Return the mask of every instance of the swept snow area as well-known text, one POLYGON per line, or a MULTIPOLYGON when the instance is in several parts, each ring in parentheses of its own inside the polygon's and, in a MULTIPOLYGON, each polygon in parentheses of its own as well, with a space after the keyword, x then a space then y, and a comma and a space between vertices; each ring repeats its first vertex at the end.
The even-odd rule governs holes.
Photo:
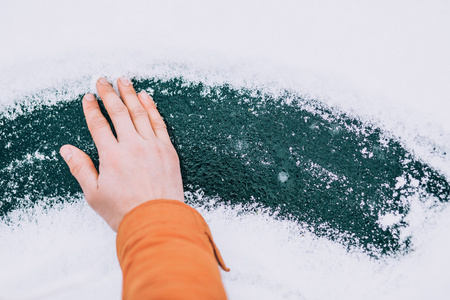
MULTIPOLYGON (((0 0, 0 109, 4 110, 25 96, 39 93, 41 101, 56 102, 93 89, 95 79, 102 74, 114 79, 123 74, 131 76, 159 76, 182 75, 189 79, 218 83, 226 81, 238 86, 291 89, 309 97, 313 97, 387 130, 417 156, 450 178, 450 145, 450 57, 450 3, 446 1, 340 1, 143 1, 10 1, 0 0), (67 91, 60 97, 54 97, 54 90, 67 91)), ((232 272, 223 275, 228 294, 234 299, 445 299, 450 292, 450 255, 450 208, 434 211, 424 202, 416 201, 407 217, 411 225, 407 232, 413 235, 414 251, 407 256, 374 261, 363 253, 348 253, 339 244, 317 237, 288 221, 277 221, 265 214, 241 214, 239 207, 222 207, 209 211, 200 208, 210 225, 218 245, 232 272)), ((0 224, 0 299, 120 299, 121 275, 115 255, 115 235, 82 200, 44 211, 39 206, 29 211, 17 210, 11 215, 12 225, 0 224)), ((395 221, 396 215, 380 216, 380 223, 389 226, 395 221)))

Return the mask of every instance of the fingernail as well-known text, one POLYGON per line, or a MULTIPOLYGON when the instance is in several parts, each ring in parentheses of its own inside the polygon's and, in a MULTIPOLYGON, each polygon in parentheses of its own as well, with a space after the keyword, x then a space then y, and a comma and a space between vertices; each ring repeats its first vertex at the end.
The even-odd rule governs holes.
POLYGON ((71 159, 72 155, 72 152, 70 148, 66 147, 62 147, 60 150, 60 153, 64 160, 67 162, 71 159))
POLYGON ((105 78, 101 78, 97 81, 100 83, 104 85, 109 85, 109 83, 105 78))
POLYGON ((90 101, 94 101, 96 100, 93 94, 89 94, 89 93, 85 95, 84 98, 85 100, 90 101))
POLYGON ((145 100, 148 100, 149 99, 149 95, 144 91, 141 91, 140 93, 141 97, 145 100))
POLYGON ((131 83, 129 79, 125 77, 121 77, 123 78, 120 78, 121 83, 126 86, 129 86, 131 83))

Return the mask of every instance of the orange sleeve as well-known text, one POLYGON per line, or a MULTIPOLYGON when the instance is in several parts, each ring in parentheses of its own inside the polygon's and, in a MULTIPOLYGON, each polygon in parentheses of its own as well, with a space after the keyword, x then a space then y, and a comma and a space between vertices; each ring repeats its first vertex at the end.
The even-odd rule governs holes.
POLYGON ((173 200, 151 200, 136 207, 125 216, 118 229, 116 242, 118 258, 123 272, 123 299, 226 299, 226 295, 217 264, 225 271, 230 271, 225 265, 220 253, 213 241, 210 229, 200 214, 193 208, 179 201, 173 200))

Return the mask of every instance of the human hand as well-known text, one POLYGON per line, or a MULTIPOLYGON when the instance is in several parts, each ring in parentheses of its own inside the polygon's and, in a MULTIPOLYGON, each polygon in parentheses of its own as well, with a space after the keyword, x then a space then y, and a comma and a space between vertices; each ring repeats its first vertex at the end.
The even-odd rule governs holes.
POLYGON ((59 150, 68 165, 72 174, 78 181, 89 204, 109 225, 115 232, 124 216, 135 207, 150 200, 163 199, 184 201, 183 187, 178 156, 170 140, 164 121, 157 110, 152 98, 144 90, 137 95, 129 79, 123 78, 117 81, 121 98, 117 94, 106 79, 100 78, 97 82, 97 90, 110 116, 117 134, 117 140, 114 136, 108 123, 102 114, 94 95, 86 94, 82 100, 84 112, 88 127, 98 151, 100 164, 98 173, 90 157, 79 149, 71 145, 65 145, 59 150))

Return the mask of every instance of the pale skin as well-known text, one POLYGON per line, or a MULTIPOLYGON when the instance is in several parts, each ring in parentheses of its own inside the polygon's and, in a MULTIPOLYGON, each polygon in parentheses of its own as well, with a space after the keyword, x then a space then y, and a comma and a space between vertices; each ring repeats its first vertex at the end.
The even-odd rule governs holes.
POLYGON ((145 202, 158 199, 165 199, 184 202, 184 195, 178 155, 170 140, 164 121, 160 115, 152 98, 144 90, 137 95, 129 79, 123 77, 117 81, 120 97, 105 78, 100 78, 96 85, 99 96, 102 100, 112 121, 117 134, 117 139, 113 134, 108 123, 102 114, 95 96, 87 93, 82 100, 83 108, 88 127, 98 151, 100 164, 98 172, 89 156, 81 150, 71 145, 64 145, 60 150, 73 175, 78 181, 89 204, 109 225, 116 232, 120 223, 125 215, 134 208, 145 202))

